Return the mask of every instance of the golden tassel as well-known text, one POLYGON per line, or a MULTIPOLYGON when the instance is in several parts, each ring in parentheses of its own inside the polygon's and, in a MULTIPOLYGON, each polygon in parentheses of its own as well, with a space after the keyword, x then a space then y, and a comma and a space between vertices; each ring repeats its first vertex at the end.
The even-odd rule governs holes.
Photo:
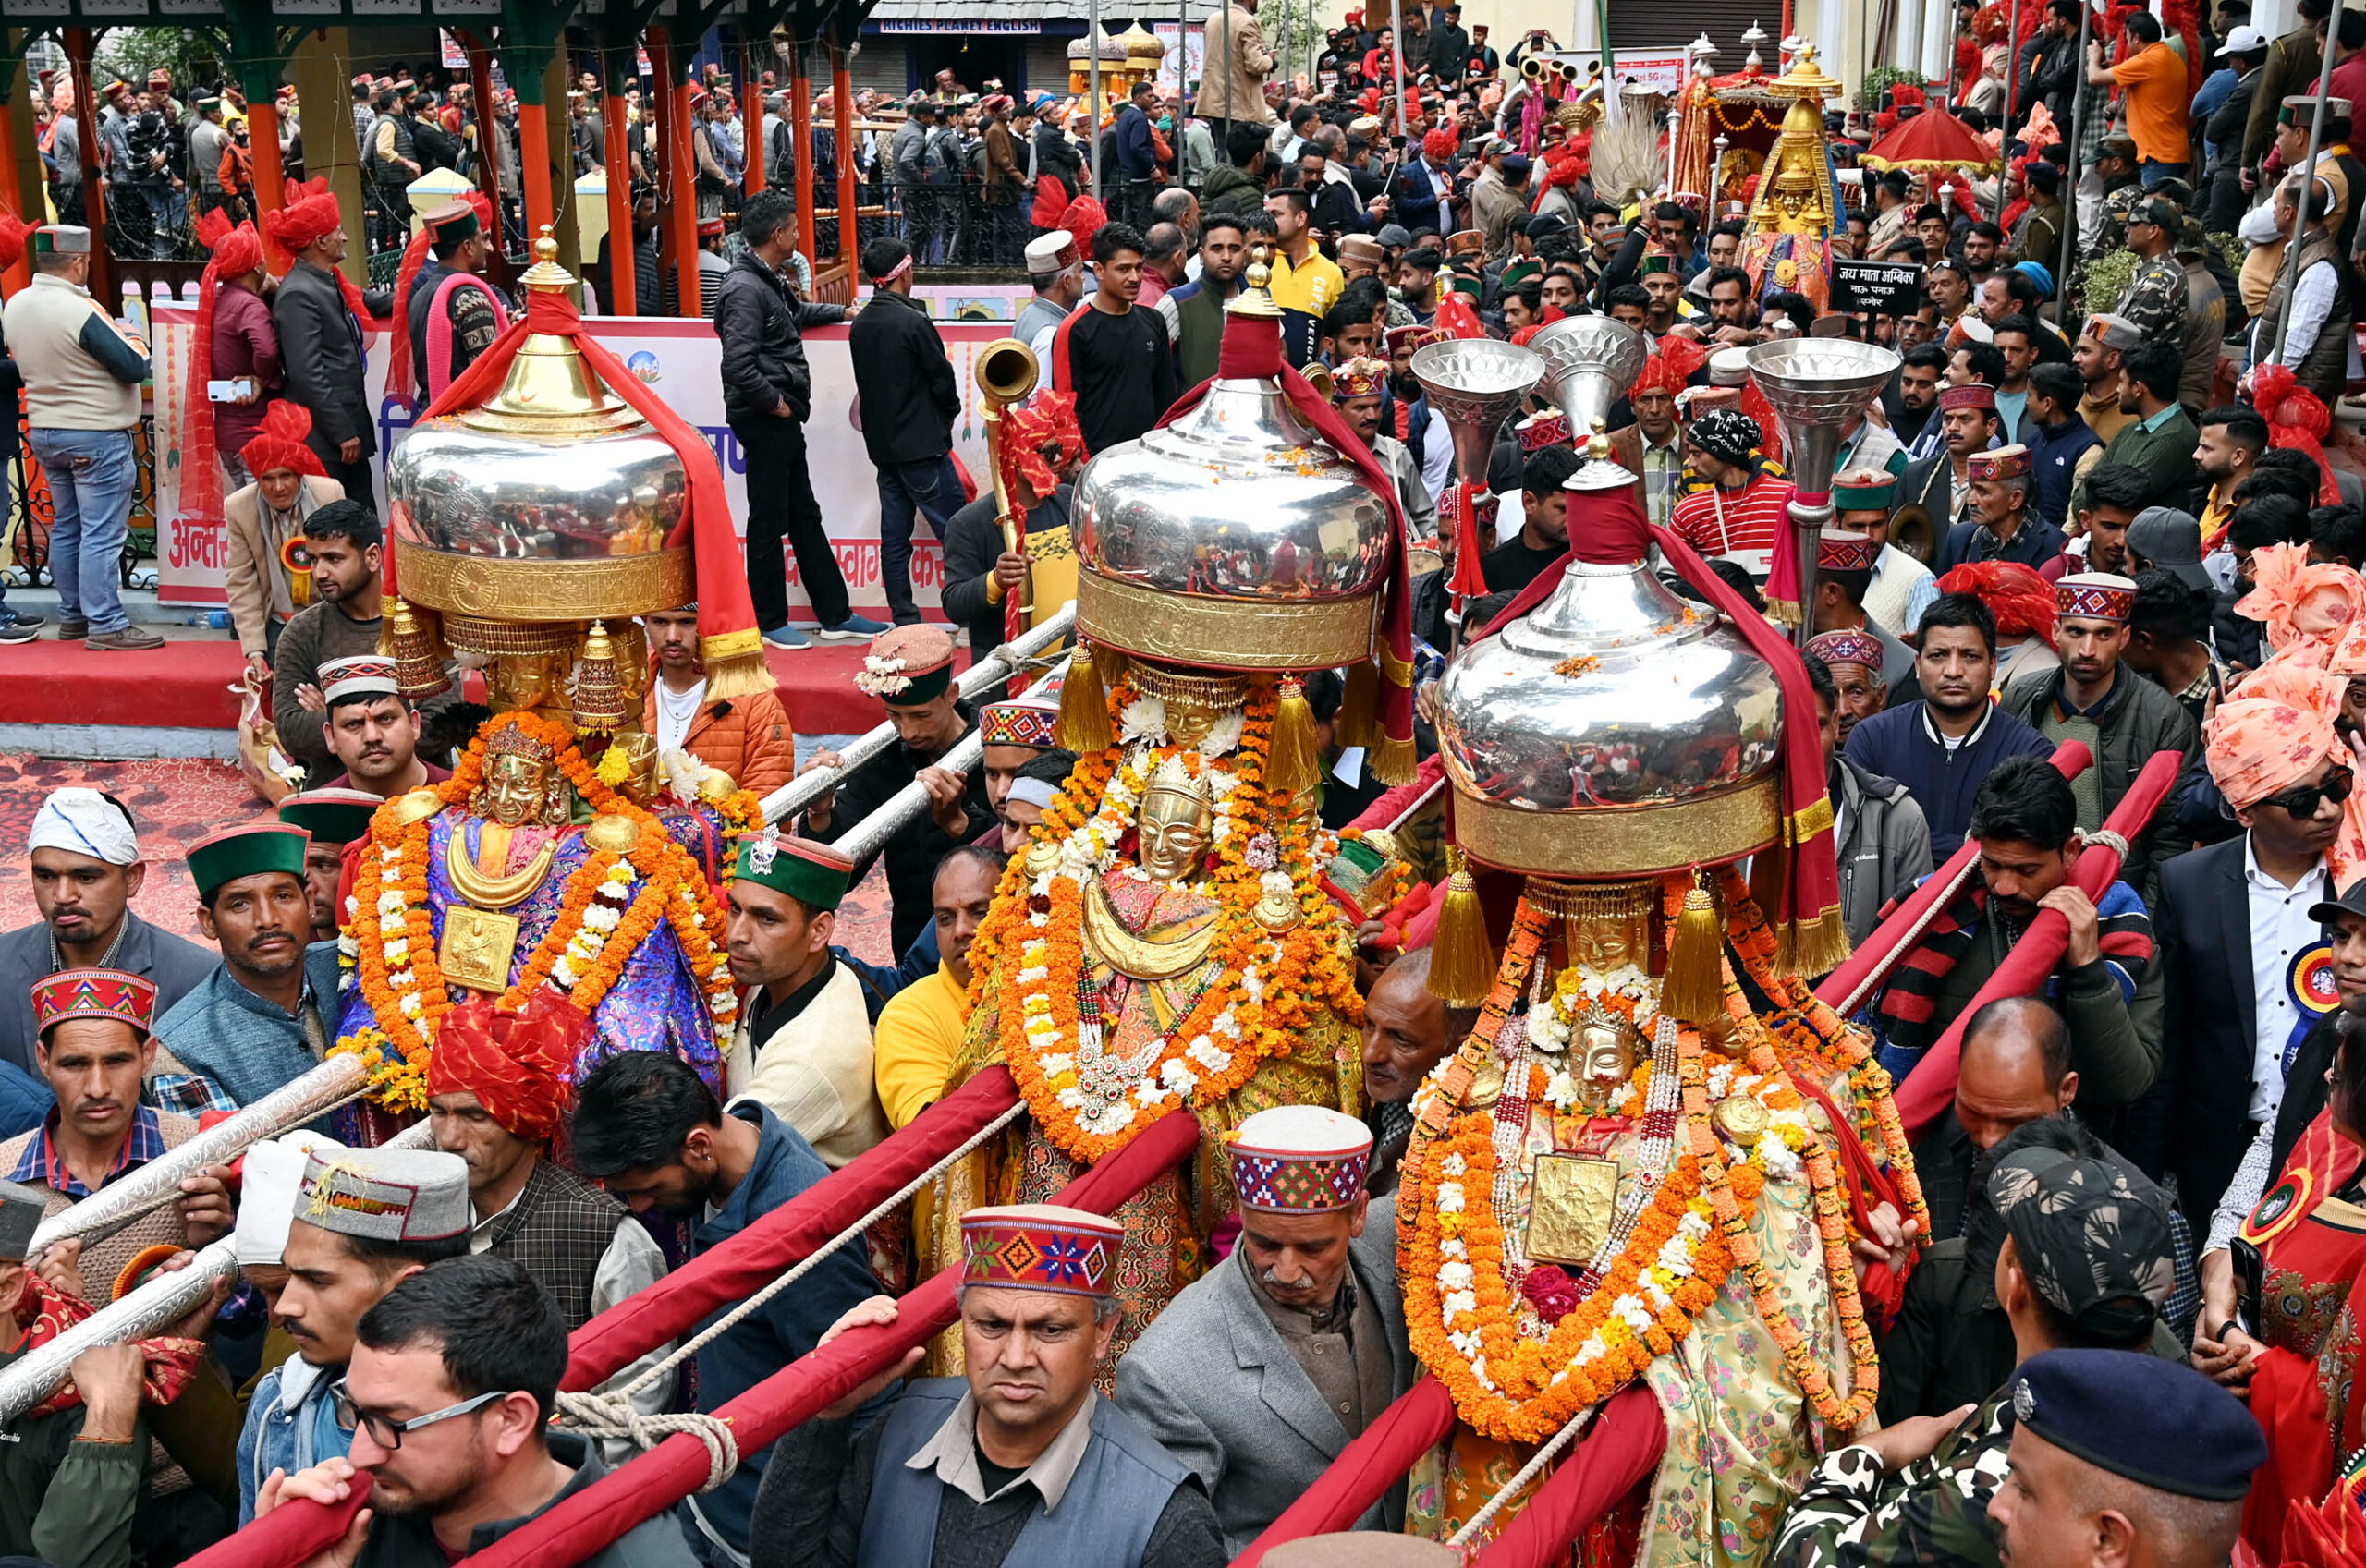
POLYGON ((416 611, 399 596, 385 604, 380 651, 396 659, 397 686, 403 696, 416 699, 441 694, 451 685, 446 667, 448 653, 440 636, 440 623, 432 612, 416 611))
POLYGON ((1264 775, 1265 786, 1271 794, 1296 796, 1316 788, 1320 780, 1319 743, 1315 731, 1315 721, 1299 676, 1284 675, 1278 685, 1278 701, 1264 775))
POLYGON ((1391 786, 1400 786, 1413 783, 1417 775, 1418 760, 1415 739, 1410 736, 1401 739, 1389 736, 1383 733, 1367 748, 1367 767, 1379 781, 1391 786))
POLYGON ((1366 659, 1347 667, 1344 696, 1335 721, 1335 735, 1339 746, 1373 748, 1383 740, 1379 720, 1380 671, 1373 662, 1366 659))
POLYGON ((713 701, 737 699, 776 688, 777 682, 765 659, 761 633, 752 627, 700 638, 701 662, 707 679, 706 700, 713 701))
POLYGON ((1682 909, 1668 936, 1666 965, 1659 993, 1659 1011, 1680 1021, 1699 1025, 1723 1015, 1725 978, 1723 931, 1714 899, 1696 870, 1693 886, 1687 892, 1682 909))
POLYGON ((1812 923, 1798 927, 1792 944, 1792 966, 1787 972, 1811 981, 1830 974, 1848 959, 1853 949, 1840 910, 1831 908, 1812 923))
POLYGON ((1060 747, 1079 756, 1106 750, 1113 743, 1104 675, 1094 657, 1094 650, 1079 638, 1062 687, 1056 737, 1060 747))
POLYGON ((1450 1007, 1474 1007, 1483 1004, 1494 983, 1498 963, 1488 936, 1485 917, 1472 876, 1459 849, 1448 848, 1449 864, 1452 869, 1433 937, 1429 989, 1450 1007))
POLYGON ((1802 613, 1799 603, 1792 600, 1768 599, 1764 601, 1764 615, 1770 622, 1786 628, 1795 628, 1802 623, 1802 613))

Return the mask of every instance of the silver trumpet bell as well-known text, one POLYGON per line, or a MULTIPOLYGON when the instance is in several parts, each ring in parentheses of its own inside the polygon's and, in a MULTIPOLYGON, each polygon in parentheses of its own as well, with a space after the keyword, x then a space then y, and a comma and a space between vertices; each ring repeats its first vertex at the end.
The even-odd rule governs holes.
POLYGON ((1787 511, 1795 534, 1801 614, 1793 635, 1801 648, 1813 634, 1818 569, 1818 534, 1835 515, 1830 496, 1840 448, 1850 431, 1902 364, 1901 357, 1890 348, 1848 339, 1802 337, 1772 341, 1747 349, 1747 370, 1782 425, 1787 474, 1796 488, 1787 511))
POLYGON ((1499 428, 1546 372, 1545 361, 1530 349, 1489 338, 1437 342, 1415 350, 1409 370, 1422 386, 1433 409, 1446 420, 1454 444, 1458 479, 1467 486, 1484 488, 1493 447, 1499 428))
POLYGON ((1546 326, 1530 340, 1530 347, 1543 359, 1548 394, 1563 411, 1580 446, 1597 420, 1607 422, 1613 407, 1643 371, 1650 352, 1642 334, 1605 315, 1572 316, 1546 326))

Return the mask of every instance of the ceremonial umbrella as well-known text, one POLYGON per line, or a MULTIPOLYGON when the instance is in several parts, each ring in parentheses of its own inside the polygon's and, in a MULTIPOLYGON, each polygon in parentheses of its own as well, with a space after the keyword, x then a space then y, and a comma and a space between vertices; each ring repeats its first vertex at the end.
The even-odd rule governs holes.
POLYGON ((1897 124, 1858 157, 1860 164, 1878 170, 1900 169, 1915 173, 1933 173, 1960 168, 1993 174, 2002 165, 1998 152, 1945 108, 1933 105, 1897 124))

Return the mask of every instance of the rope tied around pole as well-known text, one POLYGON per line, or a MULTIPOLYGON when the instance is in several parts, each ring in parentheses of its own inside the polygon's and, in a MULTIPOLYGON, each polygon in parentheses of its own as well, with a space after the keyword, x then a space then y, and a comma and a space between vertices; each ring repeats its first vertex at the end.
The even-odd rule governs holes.
POLYGON ((591 1439, 625 1439, 645 1452, 670 1436, 683 1432, 699 1439, 708 1450, 709 1475, 697 1490, 699 1496, 713 1491, 730 1479, 739 1464, 739 1451, 729 1419, 697 1412, 643 1415, 631 1404, 628 1392, 609 1394, 560 1391, 557 1395, 558 1413, 567 1428, 591 1439))
POLYGON ((1603 1407, 1597 1404, 1580 1411, 1472 1515, 1471 1519, 1445 1543, 1451 1548, 1464 1549, 1489 1525, 1496 1513, 1537 1477, 1549 1464, 1581 1432, 1603 1407))

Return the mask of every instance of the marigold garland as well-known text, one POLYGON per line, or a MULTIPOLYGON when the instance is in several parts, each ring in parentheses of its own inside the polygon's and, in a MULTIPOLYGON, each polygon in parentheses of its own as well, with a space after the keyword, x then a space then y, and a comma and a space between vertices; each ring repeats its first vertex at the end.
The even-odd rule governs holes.
MULTIPOLYGON (((1301 821, 1275 816, 1262 783, 1278 699, 1270 682, 1251 687, 1236 754, 1215 760, 1173 745, 1116 746, 1082 758, 1031 836, 1030 852, 1013 858, 971 951, 973 1006, 992 975, 996 988, 1001 1052, 1038 1125, 1068 1155, 1090 1163, 1114 1151, 1172 1103, 1207 1107, 1239 1090, 1264 1063, 1284 1055, 1323 1009, 1360 1024, 1362 1001, 1355 989, 1351 952, 1336 909, 1320 886, 1320 843, 1301 821), (1199 888, 1218 906, 1209 949, 1213 978, 1117 1101, 1099 1101, 1079 1087, 1079 1057, 1098 1046, 1082 1014, 1092 982, 1081 929, 1088 880, 1111 866, 1146 784, 1171 758, 1211 784, 1217 819, 1213 867, 1199 888), (1287 932, 1273 933, 1254 918, 1267 869, 1287 873, 1301 918, 1287 932), (1027 869, 1036 845, 1058 846, 1064 857, 1054 870, 1027 869), (1271 867, 1250 864, 1251 845, 1270 841, 1271 867)), ((1123 713, 1135 696, 1128 681, 1110 693, 1113 713, 1123 713)))
MULTIPOLYGON (((540 986, 552 984, 589 1015, 620 979, 628 960, 662 921, 670 924, 704 993, 717 1039, 726 1041, 739 1005, 726 962, 709 933, 722 930, 724 912, 697 861, 669 835, 656 816, 613 789, 581 756, 569 731, 554 722, 522 711, 494 716, 482 726, 451 779, 433 788, 446 808, 467 802, 482 784, 484 745, 503 728, 514 728, 550 750, 562 774, 595 813, 625 817, 635 825, 634 843, 625 850, 594 848, 568 877, 555 920, 495 1005, 514 1011, 540 986)), ((402 824, 389 801, 372 815, 370 842, 357 867, 353 929, 340 952, 370 1007, 373 1024, 338 1040, 333 1051, 360 1054, 372 1064, 370 1094, 389 1110, 424 1110, 426 1070, 434 1034, 453 1003, 439 965, 428 888, 432 817, 402 824)), ((761 804, 744 789, 714 804, 728 845, 762 820, 761 804)))

